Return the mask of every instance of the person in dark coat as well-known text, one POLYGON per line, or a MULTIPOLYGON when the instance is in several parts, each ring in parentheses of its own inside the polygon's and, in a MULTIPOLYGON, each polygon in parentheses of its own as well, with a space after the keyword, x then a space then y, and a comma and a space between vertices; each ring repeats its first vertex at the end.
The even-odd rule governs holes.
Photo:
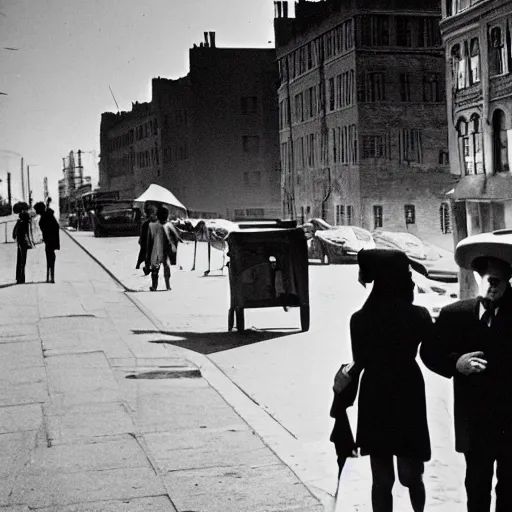
MULTIPOLYGON (((139 269, 141 264, 145 262, 146 258, 147 248, 148 233, 149 227, 150 222, 156 221, 155 208, 152 204, 146 203, 144 209, 146 217, 146 220, 142 223, 141 228, 140 236, 138 241, 140 248, 138 257, 136 265, 136 269, 139 269)), ((145 275, 149 274, 150 269, 144 266, 144 271, 145 275)))
POLYGON ((426 409, 425 387, 422 373, 416 361, 417 351, 421 342, 428 341, 432 335, 432 320, 427 309, 413 305, 414 289, 410 268, 417 266, 403 252, 383 249, 361 250, 358 255, 359 279, 362 284, 373 282, 373 288, 362 309, 352 315, 350 325, 354 366, 363 372, 360 383, 358 403, 358 418, 356 444, 362 455, 369 455, 373 477, 372 494, 373 512, 391 512, 393 508, 392 488, 395 480, 393 457, 397 457, 398 476, 401 483, 408 488, 413 512, 423 512, 425 504, 425 489, 423 481, 424 463, 430 459, 431 451, 426 409))
POLYGON ((453 378, 454 394, 455 451, 465 454, 466 472, 465 482, 468 512, 490 512, 491 494, 495 461, 497 465, 496 512, 512 512, 512 291, 509 281, 512 276, 512 267, 505 261, 495 258, 478 257, 471 264, 480 282, 479 297, 461 300, 442 309, 436 322, 434 342, 421 348, 422 359, 429 369, 447 378, 453 378))
POLYGON ((31 227, 30 216, 28 212, 28 204, 27 207, 23 207, 19 213, 19 217, 14 227, 12 237, 16 240, 17 244, 16 283, 19 284, 24 284, 26 280, 25 273, 25 269, 28 249, 32 248, 33 246, 31 234, 31 227))
POLYGON ((33 208, 40 217, 39 226, 41 230, 44 243, 45 243, 46 265, 47 269, 46 280, 47 283, 55 283, 55 266, 56 258, 55 251, 60 249, 60 229, 59 224, 54 215, 54 210, 49 207, 51 200, 49 198, 46 208, 43 202, 36 203, 33 208))

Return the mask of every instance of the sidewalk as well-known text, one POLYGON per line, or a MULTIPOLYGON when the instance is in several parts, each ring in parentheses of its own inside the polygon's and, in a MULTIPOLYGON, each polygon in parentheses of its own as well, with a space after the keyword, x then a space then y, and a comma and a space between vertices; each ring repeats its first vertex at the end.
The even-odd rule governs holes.
POLYGON ((56 285, 43 283, 45 276, 44 251, 41 247, 28 252, 27 285, 8 286, 13 281, 16 249, 14 244, 0 244, 0 265, 3 270, 0 285, 0 468, 0 510, 58 512, 177 511, 220 512, 241 511, 320 512, 322 507, 295 475, 202 376, 198 366, 183 358, 183 350, 164 343, 165 334, 154 335, 155 326, 124 293, 123 289, 67 236, 61 235, 62 250, 57 255, 56 285))

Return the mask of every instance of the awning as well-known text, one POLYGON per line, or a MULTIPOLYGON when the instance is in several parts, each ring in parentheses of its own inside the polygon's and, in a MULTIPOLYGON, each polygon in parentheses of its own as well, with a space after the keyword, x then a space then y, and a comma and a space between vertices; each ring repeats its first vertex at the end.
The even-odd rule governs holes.
POLYGON ((490 175, 483 174, 475 175, 463 176, 455 187, 454 193, 449 195, 455 200, 495 200, 499 201, 506 200, 512 200, 512 174, 508 172, 504 172, 490 175))
POLYGON ((147 201, 156 202, 162 203, 180 208, 186 211, 186 207, 174 196, 174 194, 167 189, 161 186, 155 184, 151 184, 145 192, 134 201, 143 203, 147 201))

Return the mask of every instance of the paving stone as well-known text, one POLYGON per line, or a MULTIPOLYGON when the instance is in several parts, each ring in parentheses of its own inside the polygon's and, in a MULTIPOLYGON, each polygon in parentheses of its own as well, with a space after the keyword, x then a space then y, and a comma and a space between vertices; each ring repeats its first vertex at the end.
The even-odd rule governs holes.
POLYGON ((224 430, 204 429, 198 428, 186 430, 161 433, 149 433, 144 435, 145 441, 159 469, 164 473, 177 470, 229 466, 246 464, 251 465, 268 465, 279 462, 276 456, 248 426, 224 430))
POLYGON ((143 467, 150 468, 150 463, 145 453, 136 439, 130 435, 126 435, 111 440, 107 439, 102 442, 92 443, 85 443, 75 442, 71 445, 60 445, 52 446, 37 453, 37 457, 33 460, 30 471, 43 471, 69 473, 100 470, 109 470, 125 468, 143 467))
POLYGON ((34 508, 50 507, 52 511, 58 506, 70 505, 80 503, 83 507, 86 503, 111 500, 130 500, 136 498, 158 496, 166 493, 162 484, 152 469, 141 467, 109 470, 89 471, 70 473, 55 472, 44 470, 32 471, 28 467, 17 481, 10 500, 11 504, 24 504, 34 508))
POLYGON ((168 496, 155 496, 157 497, 139 498, 126 500, 104 501, 93 503, 89 503, 70 505, 62 507, 40 508, 37 512, 177 512, 168 496))
POLYGON ((29 341, 17 343, 1 344, 0 347, 0 372, 2 373, 14 368, 24 368, 40 366, 44 368, 44 364, 41 345, 40 341, 35 340, 33 341, 29 341))
POLYGON ((3 326, 0 332, 0 343, 9 343, 31 341, 39 341, 39 334, 38 330, 37 325, 33 324, 17 324, 13 325, 3 326))
POLYGON ((44 410, 46 419, 48 439, 52 445, 71 444, 79 440, 84 440, 130 433, 134 432, 134 427, 131 417, 121 403, 92 403, 65 407, 59 407, 45 406, 44 410))
POLYGON ((43 422, 42 404, 27 404, 25 405, 2 407, 0 409, 0 434, 25 431, 38 430, 43 422))
POLYGON ((204 504, 208 502, 208 512, 265 512, 291 510, 301 507, 307 511, 310 507, 316 507, 318 503, 290 470, 281 463, 272 465, 252 466, 235 466, 220 468, 208 468, 192 470, 170 472, 163 476, 177 509, 185 511, 204 510, 204 504))

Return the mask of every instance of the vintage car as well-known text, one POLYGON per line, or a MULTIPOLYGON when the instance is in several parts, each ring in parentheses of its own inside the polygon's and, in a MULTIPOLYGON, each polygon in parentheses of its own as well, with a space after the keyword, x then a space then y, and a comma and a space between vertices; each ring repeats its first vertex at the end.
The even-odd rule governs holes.
POLYGON ((322 219, 311 219, 301 227, 305 230, 308 246, 308 258, 311 260, 319 260, 324 264, 331 264, 353 262, 357 260, 357 253, 364 248, 368 249, 376 247, 370 232, 357 226, 332 226, 322 219))
POLYGON ((125 202, 119 201, 114 203, 102 205, 98 208, 89 212, 95 237, 114 236, 139 236, 141 227, 141 213, 139 209, 132 206, 130 202, 125 202))
POLYGON ((448 251, 425 242, 416 236, 410 233, 385 231, 374 231, 372 234, 377 248, 385 248, 402 250, 412 259, 421 265, 425 270, 426 275, 431 279, 440 281, 455 282, 458 280, 458 274, 459 268, 455 262, 453 252, 448 251))

